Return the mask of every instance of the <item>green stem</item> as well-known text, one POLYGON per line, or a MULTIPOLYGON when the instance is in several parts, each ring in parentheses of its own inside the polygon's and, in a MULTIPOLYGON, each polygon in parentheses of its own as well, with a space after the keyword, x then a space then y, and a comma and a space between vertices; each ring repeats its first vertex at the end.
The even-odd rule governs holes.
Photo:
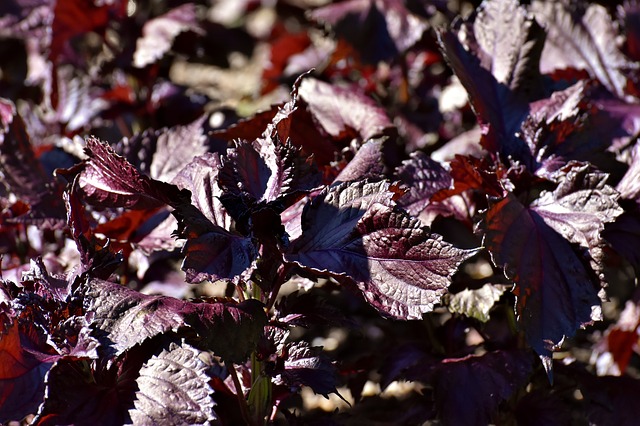
POLYGON ((258 423, 264 425, 267 421, 272 408, 272 385, 271 378, 263 372, 263 363, 257 359, 256 353, 254 351, 251 356, 251 362, 252 368, 251 372, 252 384, 248 398, 250 411, 253 415, 253 418, 258 420, 258 423))

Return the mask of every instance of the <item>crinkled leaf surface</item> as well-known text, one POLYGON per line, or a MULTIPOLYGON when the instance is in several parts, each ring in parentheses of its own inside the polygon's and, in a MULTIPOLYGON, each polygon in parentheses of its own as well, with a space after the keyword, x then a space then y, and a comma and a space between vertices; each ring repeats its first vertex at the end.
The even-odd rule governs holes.
POLYGON ((386 182, 370 183, 362 182, 344 183, 333 187, 314 199, 302 214, 302 235, 294 241, 285 256, 287 260, 317 271, 327 271, 334 274, 343 274, 355 281, 367 300, 383 313, 399 318, 409 319, 420 318, 422 313, 432 310, 450 283, 450 279, 460 263, 474 254, 476 250, 460 250, 443 241, 441 237, 422 227, 420 221, 393 207, 394 189, 386 182))
POLYGON ((536 1, 531 4, 531 11, 547 32, 547 38, 542 55, 540 66, 543 73, 548 73, 570 67, 587 70, 591 76, 597 79, 614 94, 620 97, 624 97, 626 82, 625 69, 629 69, 633 65, 619 49, 616 39, 618 35, 613 21, 604 6, 597 4, 586 5, 564 0, 562 1, 548 2, 536 1))
POLYGON ((430 158, 420 150, 411 154, 410 159, 404 161, 402 165, 396 170, 396 174, 400 181, 409 188, 409 192, 399 199, 398 204, 404 208, 413 215, 419 215, 430 203, 431 196, 440 190, 449 188, 454 183, 451 174, 438 162, 430 158))
POLYGON ((118 355, 145 340, 157 335, 190 327, 197 333, 200 343, 229 362, 241 362, 255 345, 266 319, 260 303, 253 299, 239 304, 232 302, 196 303, 184 301, 169 297, 145 295, 117 284, 99 280, 91 280, 83 288, 83 293, 85 308, 88 312, 93 312, 92 327, 105 333, 100 338, 118 355))
POLYGON ((229 149, 223 159, 219 177, 219 184, 232 195, 244 195, 252 201, 267 202, 284 199, 308 192, 319 185, 321 176, 313 166, 310 160, 300 156, 300 150, 289 143, 280 142, 279 136, 274 139, 270 137, 258 139, 251 143, 244 141, 238 141, 233 149, 229 149))
POLYGON ((506 276, 516 283, 513 293, 517 296, 516 313, 530 345, 543 357, 550 357, 553 349, 567 337, 573 336, 577 329, 599 318, 600 300, 598 296, 599 283, 597 278, 565 239, 546 223, 544 218, 532 208, 527 208, 514 196, 510 194, 503 199, 491 201, 483 224, 484 244, 489 250, 496 265, 505 268, 506 276))
POLYGON ((133 424, 203 424, 216 419, 213 409, 214 403, 210 395, 213 391, 209 384, 210 378, 206 373, 210 366, 198 357, 202 352, 183 342, 179 345, 172 342, 162 352, 152 357, 141 367, 139 377, 135 380, 138 388, 134 402, 134 408, 128 411, 133 424))
MULTIPOLYGON (((88 138, 85 151, 89 158, 83 164, 77 177, 78 185, 84 196, 91 203, 98 206, 135 208, 142 209, 159 207, 168 204, 172 204, 186 197, 187 191, 181 191, 173 185, 154 180, 142 174, 123 157, 117 154, 110 146, 93 138, 88 138)), ((73 169, 68 173, 74 173, 73 169)))
POLYGON ((532 203, 531 209, 540 215, 547 224, 571 243, 575 243, 589 250, 591 257, 595 263, 594 270, 600 269, 602 259, 602 241, 600 234, 604 229, 604 224, 615 220, 623 211, 617 202, 618 194, 613 188, 606 184, 607 175, 597 171, 592 171, 587 164, 570 163, 557 173, 558 185, 554 191, 542 193, 540 197, 532 203))
POLYGON ((383 150, 383 145, 385 142, 385 138, 379 138, 370 140, 360 147, 353 158, 345 167, 334 180, 334 182, 345 182, 365 179, 378 180, 384 176, 383 150))
POLYGON ((165 53, 169 51, 176 36, 185 31, 202 31, 198 25, 196 13, 195 5, 191 3, 187 3, 173 9, 166 13, 153 19, 148 20, 144 25, 142 30, 143 36, 137 40, 136 48, 133 59, 133 67, 142 68, 153 63, 162 57, 165 53))

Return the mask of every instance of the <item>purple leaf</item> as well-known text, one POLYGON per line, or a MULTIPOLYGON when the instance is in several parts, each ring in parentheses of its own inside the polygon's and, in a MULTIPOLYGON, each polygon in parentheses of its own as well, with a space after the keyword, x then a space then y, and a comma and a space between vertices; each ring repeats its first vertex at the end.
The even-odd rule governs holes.
POLYGON ((577 329, 599 318, 600 301, 598 296, 599 282, 566 240, 552 228, 538 212, 521 204, 516 197, 510 194, 504 199, 491 201, 483 226, 484 232, 484 244, 489 250, 496 265, 505 268, 505 273, 516 285, 513 291, 517 298, 516 311, 521 326, 530 345, 544 358, 550 357, 553 350, 567 337, 573 336, 577 329))
POLYGON ((126 356, 110 363, 101 360, 95 361, 83 359, 60 359, 51 368, 46 377, 46 397, 41 405, 33 422, 34 425, 45 426, 86 423, 110 425, 119 425, 129 423, 130 419, 127 410, 132 404, 135 388, 135 379, 139 368, 136 357, 126 356))
POLYGON ((336 387, 336 370, 333 364, 329 360, 320 347, 311 347, 305 342, 298 342, 285 345, 283 350, 284 364, 284 369, 279 372, 279 377, 276 377, 276 383, 281 382, 288 386, 309 386, 316 393, 328 397, 329 393, 337 392, 336 387))
POLYGON ((233 230, 234 222, 220 200, 224 193, 219 186, 219 171, 222 165, 218 154, 207 154, 196 158, 183 169, 174 179, 174 183, 181 187, 191 189, 191 204, 176 205, 174 214, 178 220, 179 227, 177 236, 187 239, 183 251, 185 255, 183 266, 189 282, 197 282, 205 280, 230 279, 235 278, 248 269, 258 253, 258 249, 252 239, 242 235, 233 230))
POLYGON ((187 192, 179 190, 176 186, 152 179, 142 174, 132 165, 116 153, 110 146, 93 138, 88 138, 85 151, 89 158, 79 167, 75 167, 64 172, 68 176, 76 176, 78 187, 84 198, 94 205, 108 207, 122 207, 138 209, 144 209, 160 207, 166 204, 174 204, 185 198, 187 192))
POLYGON ((610 94, 603 94, 599 86, 584 81, 580 81, 564 90, 556 91, 551 97, 531 103, 531 113, 522 126, 521 136, 535 154, 541 169, 536 173, 542 175, 554 171, 558 166, 571 160, 584 161, 607 165, 606 160, 613 155, 607 152, 618 140, 624 140, 636 132, 634 123, 640 115, 637 106, 612 99, 610 94))
POLYGON ((615 222, 606 224, 602 236, 612 247, 615 251, 629 261, 636 271, 636 273, 640 272, 640 213, 636 211, 625 212, 616 218, 615 222))
POLYGON ((191 3, 186 3, 169 11, 162 15, 146 21, 142 29, 143 36, 137 40, 136 48, 133 59, 133 66, 137 68, 143 68, 163 57, 165 53, 169 51, 174 40, 181 32, 190 31, 203 32, 198 24, 195 5, 191 3))
POLYGON ((335 32, 353 45, 359 52, 363 59, 369 62, 376 63, 381 60, 388 60, 405 51, 421 39, 429 25, 417 16, 409 12, 402 1, 394 0, 349 0, 315 9, 308 14, 314 20, 331 25, 335 32))
POLYGON ((411 154, 411 158, 407 160, 396 170, 396 174, 400 181, 409 188, 409 192, 399 199, 398 204, 405 209, 411 214, 415 216, 419 215, 429 205, 431 196, 440 190, 449 188, 454 183, 450 173, 438 162, 429 158, 426 154, 419 151, 411 154))
POLYGON ((343 138, 350 130, 363 141, 382 135, 385 128, 390 127, 391 123, 384 110, 376 105, 372 100, 360 92, 353 89, 339 87, 311 78, 305 78, 300 84, 298 91, 299 97, 307 103, 310 112, 323 131, 335 139, 343 138))
POLYGON ((150 358, 142 367, 136 382, 138 389, 134 403, 135 408, 128 410, 133 424, 204 424, 217 419, 213 411, 214 403, 210 395, 213 391, 209 384, 210 378, 207 374, 209 367, 200 357, 202 352, 184 343, 178 345, 172 341, 167 349, 163 349, 161 353, 150 358))
POLYGON ((594 270, 598 271, 602 269, 603 243, 600 235, 604 228, 605 223, 614 221, 623 211, 617 202, 618 194, 613 188, 606 184, 608 175, 590 169, 589 165, 570 163, 556 173, 557 188, 552 192, 544 192, 532 204, 530 208, 541 216, 545 223, 570 242, 578 245, 589 250, 594 270))
POLYGON ((322 193, 309 204, 302 215, 302 235, 294 241, 285 256, 288 260, 315 271, 342 274, 356 282, 368 302, 385 314, 402 319, 414 319, 431 310, 445 292, 452 276, 461 262, 475 254, 477 250, 460 250, 445 242, 439 237, 420 225, 420 221, 392 207, 395 188, 384 182, 373 183, 357 182, 339 184, 322 193))
POLYGON ((251 300, 238 304, 234 302, 194 303, 163 296, 153 296, 145 295, 117 284, 98 280, 91 280, 84 287, 84 302, 86 311, 94 313, 91 326, 103 332, 117 355, 146 340, 157 335, 189 328, 195 331, 201 344, 229 362, 242 362, 257 342, 267 318, 259 302, 251 300))
POLYGON ((536 19, 544 26, 547 33, 547 40, 544 47, 540 64, 542 73, 549 73, 567 68, 585 69, 591 77, 596 78, 612 93, 621 98, 625 97, 625 88, 627 81, 624 70, 630 69, 633 65, 619 49, 616 39, 618 35, 613 22, 605 7, 597 4, 584 5, 564 0, 556 2, 548 2, 536 1, 532 3, 531 10, 534 14, 536 19))
POLYGON ((484 2, 467 21, 456 21, 450 31, 438 31, 438 40, 448 62, 468 93, 483 134, 482 144, 485 149, 518 159, 527 163, 531 162, 531 154, 527 147, 514 136, 528 112, 528 102, 539 98, 543 93, 538 65, 545 34, 534 20, 527 17, 526 10, 514 0, 502 0, 493 2, 484 2))
POLYGON ((627 171, 616 187, 617 191, 619 191, 621 198, 635 201, 640 206, 640 179, 637 178, 640 176, 640 144, 636 144, 631 153, 631 161, 627 171))
POLYGON ((202 116, 191 124, 156 130, 147 130, 129 139, 123 138, 114 149, 118 152, 143 173, 154 179, 171 182, 182 169, 196 157, 205 154, 207 150, 207 139, 204 127, 206 116, 202 116))
POLYGON ((486 425, 492 422, 493 416, 499 405, 525 384, 532 371, 532 359, 528 354, 521 352, 496 351, 488 353, 482 356, 470 356, 459 359, 448 359, 433 368, 433 372, 429 380, 435 388, 435 395, 439 416, 442 420, 444 425, 486 425))
POLYGON ((384 177, 383 151, 382 151, 386 138, 371 139, 365 143, 359 148, 354 157, 337 176, 334 180, 334 183, 369 179, 374 180, 378 180, 384 177))

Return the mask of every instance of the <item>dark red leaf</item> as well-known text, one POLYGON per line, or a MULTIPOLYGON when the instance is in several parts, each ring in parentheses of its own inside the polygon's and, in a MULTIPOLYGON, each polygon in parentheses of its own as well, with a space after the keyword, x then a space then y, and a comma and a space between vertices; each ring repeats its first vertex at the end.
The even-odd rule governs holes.
POLYGON ((420 221, 393 207, 393 199, 397 197, 392 191, 397 189, 384 182, 372 183, 362 182, 345 183, 332 187, 313 200, 305 209, 302 215, 302 235, 292 243, 285 258, 314 271, 342 274, 356 282, 368 302, 385 314, 402 319, 420 318, 422 314, 431 310, 445 292, 452 276, 461 262, 475 254, 476 250, 460 250, 445 242, 437 235, 422 227, 420 221))
POLYGON ((122 16, 126 9, 127 1, 115 0, 110 2, 98 4, 93 0, 66 0, 54 2, 53 11, 53 21, 51 25, 52 37, 49 58, 55 62, 63 52, 70 40, 77 36, 90 32, 103 32, 112 17, 122 16))
POLYGON ((516 310, 519 322, 529 343, 539 355, 548 360, 553 350, 567 337, 573 336, 578 328, 599 319, 600 305, 598 280, 567 241, 545 222, 544 218, 537 212, 524 206, 516 197, 511 194, 502 199, 491 201, 483 226, 484 244, 489 250, 496 265, 505 268, 506 276, 515 282, 514 294, 517 298, 516 310))
POLYGON ((16 320, 9 328, 0 333, 0 422, 7 422, 12 420, 21 421, 26 415, 35 413, 44 395, 44 378, 51 365, 50 363, 42 363, 24 349, 21 340, 18 321, 16 320))

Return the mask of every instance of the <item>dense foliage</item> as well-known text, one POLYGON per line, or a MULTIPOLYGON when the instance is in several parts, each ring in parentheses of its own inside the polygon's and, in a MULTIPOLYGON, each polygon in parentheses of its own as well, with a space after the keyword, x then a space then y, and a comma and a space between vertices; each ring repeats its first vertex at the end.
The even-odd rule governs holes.
POLYGON ((3 0, 0 11, 0 422, 23 421, 38 425, 88 424, 413 425, 434 422, 448 425, 635 424, 640 415, 639 293, 635 288, 640 259, 640 3, 492 0, 474 5, 458 1, 346 0, 202 1, 162 0, 3 0))

